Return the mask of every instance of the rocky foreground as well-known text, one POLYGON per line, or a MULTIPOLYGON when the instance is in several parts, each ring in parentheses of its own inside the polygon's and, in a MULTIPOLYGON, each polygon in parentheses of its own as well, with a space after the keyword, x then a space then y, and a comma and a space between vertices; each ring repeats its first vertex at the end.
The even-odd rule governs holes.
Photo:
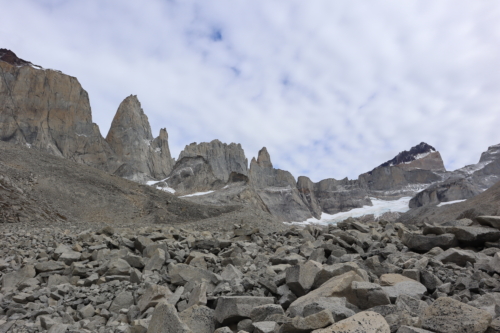
POLYGON ((354 332, 443 333, 500 332, 500 217, 479 217, 475 221, 464 219, 412 230, 387 216, 376 221, 347 220, 335 226, 291 227, 284 231, 266 234, 246 225, 235 225, 232 232, 192 231, 181 227, 145 226, 133 229, 106 227, 100 230, 80 230, 68 224, 46 228, 17 224, 4 224, 0 233, 0 332, 191 332, 195 333, 266 332, 354 332))

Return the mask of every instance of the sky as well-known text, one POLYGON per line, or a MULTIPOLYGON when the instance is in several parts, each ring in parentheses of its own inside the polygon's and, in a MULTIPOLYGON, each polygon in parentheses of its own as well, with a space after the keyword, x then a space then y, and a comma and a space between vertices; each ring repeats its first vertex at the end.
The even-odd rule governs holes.
POLYGON ((275 167, 290 171, 296 177, 304 175, 315 181, 327 178, 355 178, 423 141, 440 151, 447 169, 452 170, 478 162, 481 152, 500 142, 500 2, 493 0, 367 0, 351 1, 329 0, 150 0, 144 1, 122 0, 1 0, 0 47, 11 49, 20 57, 43 67, 55 69, 77 78, 89 95, 94 120, 105 137, 120 102, 131 94, 137 95, 156 136, 161 128, 167 128, 172 156, 177 157, 186 144, 216 140, 241 143, 249 162, 263 146, 267 147, 275 167))

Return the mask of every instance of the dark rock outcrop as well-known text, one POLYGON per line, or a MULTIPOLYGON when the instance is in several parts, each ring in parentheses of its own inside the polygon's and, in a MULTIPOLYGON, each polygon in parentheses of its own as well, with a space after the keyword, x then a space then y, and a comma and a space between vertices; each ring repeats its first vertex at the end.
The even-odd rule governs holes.
POLYGON ((117 162, 119 166, 115 173, 122 177, 136 181, 143 182, 152 178, 157 179, 165 178, 171 172, 174 162, 171 156, 168 141, 168 135, 165 129, 161 129, 160 134, 157 138, 153 139, 149 122, 142 109, 139 101, 135 95, 131 95, 124 100, 120 105, 114 118, 107 136, 106 140, 117 156, 117 162))
POLYGON ((414 208, 429 205, 436 205, 442 202, 447 202, 472 198, 481 192, 471 181, 463 178, 452 178, 445 181, 430 186, 424 190, 418 193, 410 200, 409 205, 410 208, 414 208))
POLYGON ((392 159, 380 165, 380 167, 387 167, 399 165, 407 165, 407 169, 421 168, 429 170, 434 170, 445 171, 445 168, 439 153, 434 148, 426 143, 422 142, 420 144, 413 147, 409 151, 405 151, 401 152, 396 156, 392 159))

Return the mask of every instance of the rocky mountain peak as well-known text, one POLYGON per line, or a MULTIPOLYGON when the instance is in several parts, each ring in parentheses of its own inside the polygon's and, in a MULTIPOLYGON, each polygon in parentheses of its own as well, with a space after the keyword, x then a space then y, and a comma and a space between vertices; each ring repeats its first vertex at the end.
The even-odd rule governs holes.
POLYGON ((119 176, 138 181, 148 180, 150 176, 154 178, 164 178, 171 171, 173 164, 168 145, 168 135, 165 129, 161 129, 159 137, 153 140, 150 124, 148 118, 145 114, 136 95, 130 95, 122 101, 113 120, 109 131, 106 140, 117 156, 120 166, 116 172, 119 176))
POLYGON ((269 168, 273 168, 273 163, 272 165, 271 159, 266 147, 263 147, 258 153, 258 157, 256 163, 260 165, 262 167, 269 168))
POLYGON ((10 50, 2 48, 0 48, 0 60, 8 63, 12 65, 18 66, 27 65, 31 64, 32 63, 22 59, 21 59, 13 52, 10 50))
POLYGON ((413 161, 424 157, 433 152, 436 152, 436 149, 424 142, 423 142, 413 147, 408 151, 401 152, 392 159, 380 165, 380 167, 384 167, 393 166, 405 163, 408 163, 413 161))
POLYGON ((117 146, 116 143, 117 139, 127 138, 127 142, 133 139, 131 138, 137 139, 135 144, 138 144, 140 140, 151 140, 153 139, 150 126, 149 121, 143 110, 139 101, 136 95, 130 95, 122 101, 115 115, 109 132, 106 138, 106 141, 111 144, 113 148, 117 148, 119 150, 128 148, 124 145, 117 146))

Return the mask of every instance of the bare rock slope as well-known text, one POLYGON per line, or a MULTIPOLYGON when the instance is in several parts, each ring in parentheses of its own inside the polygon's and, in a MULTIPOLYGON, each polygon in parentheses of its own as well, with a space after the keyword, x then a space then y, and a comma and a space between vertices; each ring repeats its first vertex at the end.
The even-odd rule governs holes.
POLYGON ((232 205, 218 206, 198 204, 184 200, 173 195, 108 173, 36 150, 0 141, 0 168, 1 174, 0 185, 0 204, 2 208, 1 222, 33 222, 39 224, 61 221, 67 223, 89 225, 101 225, 105 224, 129 226, 155 223, 171 225, 181 223, 199 224, 203 225, 204 221, 221 230, 231 228, 236 221, 255 222, 257 226, 262 225, 262 230, 279 230, 282 226, 266 213, 252 212, 241 205, 232 205))

